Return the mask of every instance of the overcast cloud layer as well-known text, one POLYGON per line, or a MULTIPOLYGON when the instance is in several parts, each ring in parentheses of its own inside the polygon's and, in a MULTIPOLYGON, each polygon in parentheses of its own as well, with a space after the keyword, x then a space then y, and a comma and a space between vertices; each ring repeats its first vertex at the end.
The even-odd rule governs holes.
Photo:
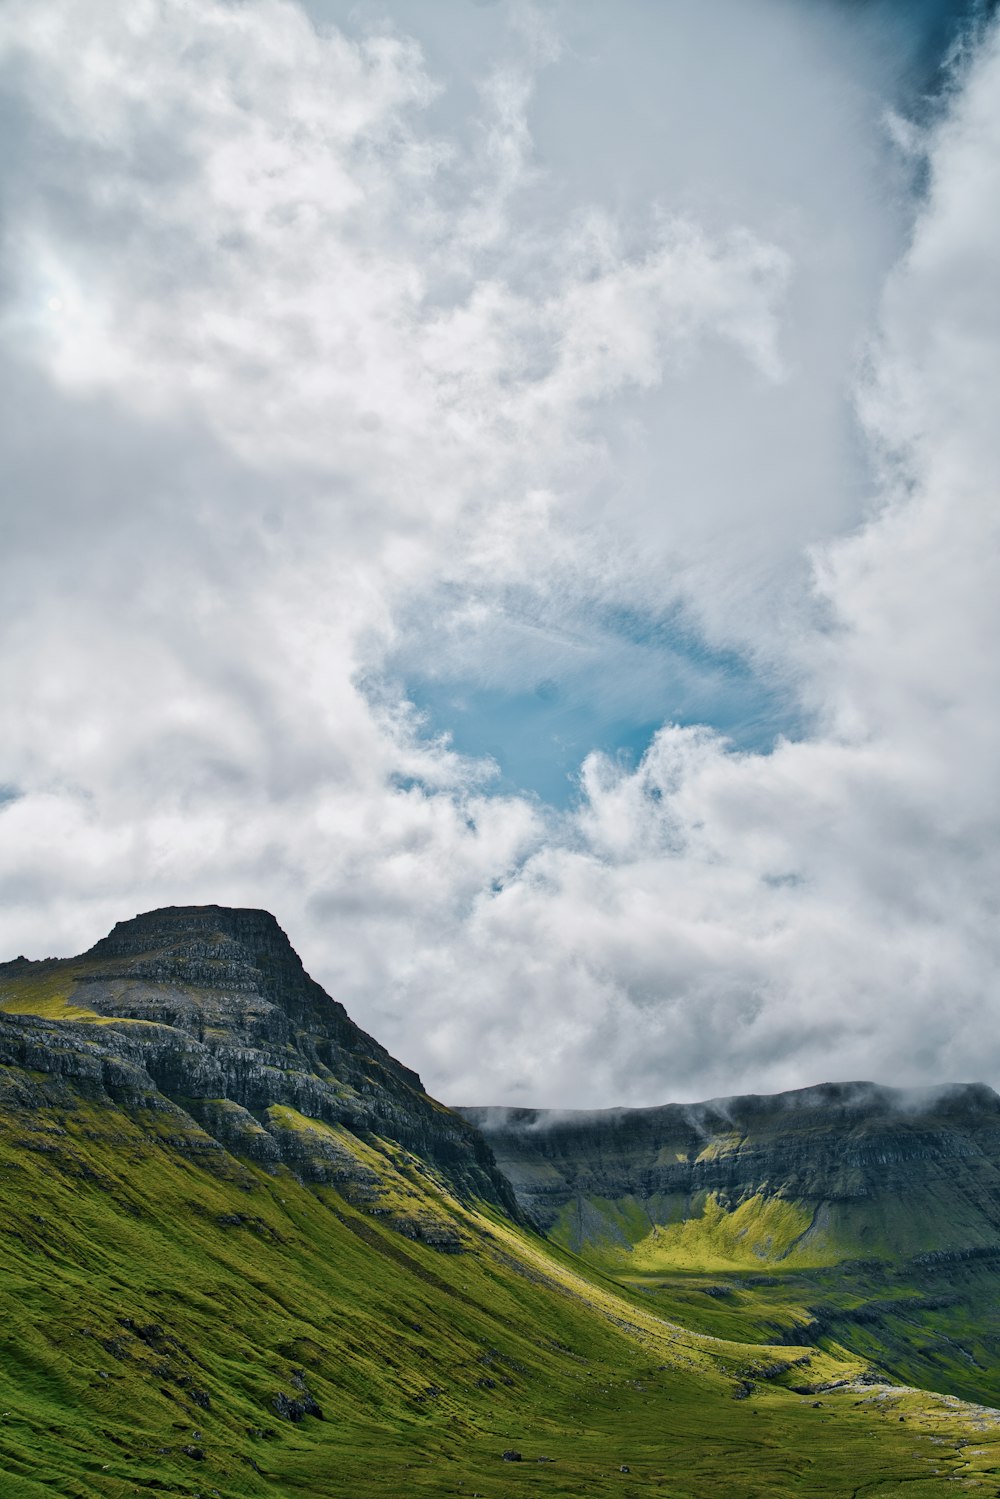
POLYGON ((983 21, 956 50, 938 107, 923 109, 909 87, 945 7, 739 5, 599 8, 441 6, 423 39, 419 11, 253 0, 139 0, 122 8, 67 0, 8 0, 0 15, 1 207, 3 543, 0 553, 0 956, 77 952, 134 911, 177 902, 261 905, 275 912, 314 975, 447 1102, 571 1106, 653 1103, 863 1076, 901 1085, 1000 1077, 1000 591, 997 574, 1000 479, 1000 32, 983 21), (556 703, 537 754, 558 759, 560 734, 591 733, 565 806, 513 785, 508 766, 457 751, 446 720, 476 699, 556 703), (610 722, 660 725, 638 761, 600 748, 610 722), (431 719, 416 709, 417 682, 439 684, 431 719))

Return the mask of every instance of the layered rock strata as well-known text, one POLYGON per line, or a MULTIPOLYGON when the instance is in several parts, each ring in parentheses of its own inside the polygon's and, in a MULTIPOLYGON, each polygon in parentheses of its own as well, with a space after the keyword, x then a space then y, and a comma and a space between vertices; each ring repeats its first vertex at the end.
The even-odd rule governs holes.
POLYGON ((487 1200, 520 1217, 513 1195, 478 1130, 428 1096, 419 1078, 352 1021, 344 1008, 309 977, 275 918, 265 911, 208 906, 165 908, 124 921, 80 958, 31 962, 22 958, 0 966, 0 1078, 6 1108, 30 1109, 33 1100, 50 1102, 63 1089, 121 1107, 179 1111, 178 1128, 192 1149, 200 1138, 263 1164, 284 1164, 303 1178, 351 1181, 362 1196, 379 1172, 338 1138, 337 1130, 424 1165, 460 1198, 487 1200))
POLYGON ((914 1246, 936 1252, 1000 1244, 1000 1096, 980 1083, 923 1091, 894 1090, 869 1083, 826 1084, 770 1097, 752 1095, 694 1104, 591 1112, 467 1107, 457 1110, 485 1134, 522 1207, 543 1230, 593 1216, 597 1204, 607 1228, 607 1205, 627 1203, 643 1206, 651 1224, 670 1224, 700 1214, 709 1195, 731 1210, 752 1198, 778 1197, 803 1206, 817 1226, 836 1209, 854 1226, 862 1252, 866 1231, 874 1244, 879 1220, 890 1237, 892 1204, 908 1204, 914 1246))

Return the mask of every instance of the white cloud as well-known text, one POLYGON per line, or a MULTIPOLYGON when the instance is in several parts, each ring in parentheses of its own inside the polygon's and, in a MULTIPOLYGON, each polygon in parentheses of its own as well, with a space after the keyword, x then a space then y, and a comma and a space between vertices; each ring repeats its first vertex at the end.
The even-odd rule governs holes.
POLYGON ((890 280, 863 408, 872 440, 884 449, 885 503, 868 525, 817 554, 817 595, 828 606, 827 628, 800 643, 823 732, 767 756, 730 754, 713 735, 666 728, 634 774, 596 758, 585 767, 580 849, 548 849, 526 868, 516 896, 483 905, 479 914, 482 949, 503 952, 515 991, 521 946, 546 959, 539 990, 560 995, 551 1024, 562 1084, 554 1089, 543 1064, 508 1062, 508 1075, 521 1071, 530 1097, 577 1097, 594 1059, 591 1027, 617 1004, 623 1034, 596 1067, 598 1092, 648 1100, 723 1087, 777 1087, 835 1074, 918 1080, 940 1076, 997 1076, 996 1048, 1000 805, 996 783, 1000 697, 998 670, 997 511, 1000 447, 991 405, 1000 375, 995 256, 1000 150, 1000 47, 994 30, 931 144, 931 185, 910 249, 890 280), (575 1009, 587 1040, 557 1042, 575 1009), (574 979, 580 965, 601 990, 597 999, 574 979), (528 902, 533 866, 545 875, 528 902))
POLYGON ((689 214, 652 213, 641 232, 597 207, 580 208, 543 242, 517 205, 543 178, 527 125, 534 75, 556 49, 537 29, 487 85, 484 124, 470 146, 426 129, 435 86, 416 46, 383 29, 361 40, 313 26, 294 4, 157 1, 95 15, 63 0, 12 1, 0 22, 3 86, 24 133, 1 181, 16 227, 6 246, 5 344, 26 392, 5 437, 21 490, 13 547, 0 565, 9 595, 0 686, 12 714, 0 774, 25 794, 0 808, 2 943, 13 951, 73 950, 139 907, 215 900, 274 908, 314 970, 358 1017, 454 1102, 644 1103, 864 1073, 902 1082, 993 1073, 997 893, 996 438, 990 403, 1000 347, 994 280, 1000 123, 996 35, 981 49, 946 118, 925 140, 933 177, 910 247, 889 281, 861 409, 884 469, 882 506, 858 532, 813 548, 813 580, 784 631, 753 527, 769 496, 746 475, 747 529, 716 570, 683 510, 698 495, 660 495, 661 529, 613 483, 632 403, 718 368, 758 391, 802 380, 784 351, 795 265, 787 248, 740 225, 710 234, 689 214), (542 626, 600 603, 688 597, 723 636, 739 637, 746 590, 727 593, 735 557, 751 580, 771 659, 801 686, 815 732, 768 755, 734 754, 711 731, 664 727, 636 770, 594 755, 583 765, 580 809, 564 814, 489 792, 489 771, 422 737, 407 706, 370 690, 409 621, 451 596, 451 631, 488 639, 513 589, 536 598, 542 626))

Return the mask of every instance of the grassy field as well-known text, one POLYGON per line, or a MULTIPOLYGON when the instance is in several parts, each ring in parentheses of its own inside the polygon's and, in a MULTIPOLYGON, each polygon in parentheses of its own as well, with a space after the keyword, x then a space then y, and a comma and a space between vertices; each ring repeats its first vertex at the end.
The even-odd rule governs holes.
MULTIPOLYGON (((639 1276, 625 1286, 490 1212, 454 1202, 422 1164, 395 1147, 341 1133, 340 1144, 383 1178, 378 1214, 361 1212, 330 1186, 304 1186, 284 1168, 271 1173, 230 1156, 174 1109, 134 1114, 95 1103, 52 1078, 10 1073, 0 1135, 0 1339, 0 1491, 4 1496, 173 1494, 228 1499, 244 1496, 480 1495, 491 1498, 566 1496, 917 1496, 1000 1490, 999 1418, 939 1397, 855 1383, 867 1360, 837 1342, 768 1346, 773 1317, 788 1329, 809 1302, 800 1281, 705 1295, 694 1276, 639 1276), (461 1252, 443 1253, 389 1227, 397 1205, 450 1223, 461 1252), (46 1098, 43 1108, 18 1104, 27 1084, 46 1098)), ((281 1121, 308 1136, 314 1124, 301 1117, 281 1121)))

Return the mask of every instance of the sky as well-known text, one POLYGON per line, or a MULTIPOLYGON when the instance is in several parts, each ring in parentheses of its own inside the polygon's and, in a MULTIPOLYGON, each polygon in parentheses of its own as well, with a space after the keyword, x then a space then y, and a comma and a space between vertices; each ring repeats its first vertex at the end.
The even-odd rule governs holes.
POLYGON ((859 1078, 906 1086, 977 1080, 1000 1085, 1000 421, 1000 27, 990 6, 956 0, 418 0, 7 0, 0 12, 0 601, 0 958, 76 954, 133 913, 175 903, 259 906, 274 912, 313 975, 446 1103, 562 1107, 642 1105, 859 1078))

